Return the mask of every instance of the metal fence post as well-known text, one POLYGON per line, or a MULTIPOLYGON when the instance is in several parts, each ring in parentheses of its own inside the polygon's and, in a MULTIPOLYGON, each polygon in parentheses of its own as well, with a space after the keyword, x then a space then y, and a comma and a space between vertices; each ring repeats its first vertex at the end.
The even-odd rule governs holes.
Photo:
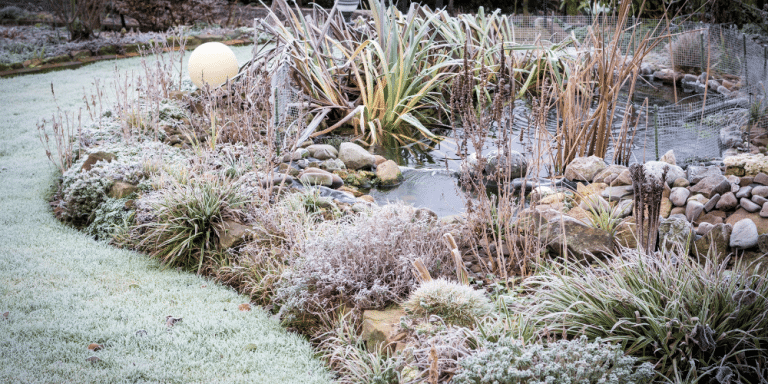
POLYGON ((744 73, 745 73, 744 86, 748 86, 749 84, 749 80, 748 76, 749 74, 748 70, 747 53, 747 39, 746 34, 742 34, 743 36, 743 43, 744 73))
POLYGON ((659 130, 658 124, 659 126, 658 119, 658 114, 659 108, 658 104, 654 104, 654 117, 655 149, 655 153, 657 162, 660 158, 659 151, 659 137, 658 128, 659 130))

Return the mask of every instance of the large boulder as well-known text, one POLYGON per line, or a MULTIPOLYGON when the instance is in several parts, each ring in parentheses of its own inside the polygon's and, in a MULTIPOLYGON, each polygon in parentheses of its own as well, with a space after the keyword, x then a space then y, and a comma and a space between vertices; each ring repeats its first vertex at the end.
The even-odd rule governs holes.
POLYGON ((558 216, 548 222, 540 228, 540 238, 547 244, 547 248, 555 254, 562 255, 563 250, 567 245, 567 252, 581 259, 589 260, 593 257, 602 257, 613 253, 613 236, 606 231, 589 226, 580 221, 567 216, 558 216))
POLYGON ((665 168, 667 169, 667 175, 665 180, 668 186, 673 185, 674 181, 679 178, 686 176, 685 171, 681 167, 664 162, 658 161, 649 161, 644 164, 644 169, 647 177, 651 177, 660 178, 665 168))
POLYGON ((387 160, 376 167, 376 176, 378 177, 379 181, 382 186, 394 186, 398 184, 403 180, 403 176, 397 163, 391 160, 387 160))
POLYGON ((680 247, 684 249, 690 249, 690 245, 693 238, 693 228, 684 215, 678 214, 672 214, 669 218, 661 219, 658 231, 658 243, 660 249, 674 250, 676 247, 680 247))
POLYGON ((338 157, 345 165, 349 169, 355 170, 374 167, 375 162, 375 158, 366 150, 357 144, 346 142, 340 145, 338 157))
POLYGON ((584 181, 591 182, 596 175, 608 167, 602 158, 593 155, 588 157, 578 157, 572 160, 567 166, 565 170, 565 178, 571 181, 584 181))

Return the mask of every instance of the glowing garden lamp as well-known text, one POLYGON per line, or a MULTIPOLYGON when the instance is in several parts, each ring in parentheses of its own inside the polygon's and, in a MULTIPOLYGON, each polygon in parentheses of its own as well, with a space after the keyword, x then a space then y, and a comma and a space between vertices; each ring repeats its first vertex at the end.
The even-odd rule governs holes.
POLYGON ((191 80, 198 88, 202 88, 204 84, 208 84, 212 89, 225 83, 228 79, 232 79, 238 72, 238 64, 237 59, 233 51, 227 46, 218 42, 209 42, 198 46, 191 54, 188 64, 188 69, 191 80))

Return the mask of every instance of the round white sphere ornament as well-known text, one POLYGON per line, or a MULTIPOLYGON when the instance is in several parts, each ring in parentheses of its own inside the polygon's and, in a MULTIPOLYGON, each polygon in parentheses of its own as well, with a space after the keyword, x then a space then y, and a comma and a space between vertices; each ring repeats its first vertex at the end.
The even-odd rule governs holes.
POLYGON ((210 87, 216 87, 233 78, 238 72, 238 64, 237 59, 233 51, 227 46, 218 42, 208 42, 199 46, 192 52, 188 64, 188 69, 191 80, 198 88, 202 88, 206 82, 210 87))

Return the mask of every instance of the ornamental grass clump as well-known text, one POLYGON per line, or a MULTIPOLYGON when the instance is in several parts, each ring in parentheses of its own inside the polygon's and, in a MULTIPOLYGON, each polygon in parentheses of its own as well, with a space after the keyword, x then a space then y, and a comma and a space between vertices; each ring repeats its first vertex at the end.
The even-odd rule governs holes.
POLYGON ((436 315, 440 317, 447 323, 465 326, 470 326, 492 311, 492 306, 489 299, 480 291, 473 289, 472 287, 443 279, 436 279, 422 283, 420 287, 411 293, 408 299, 401 305, 407 314, 413 317, 427 317, 431 315, 436 315))
POLYGON ((569 383, 592 384, 602 383, 621 384, 633 384, 650 383, 655 375, 652 364, 646 363, 638 365, 638 358, 625 356, 619 344, 603 343, 600 339, 590 343, 585 336, 575 340, 563 340, 553 343, 524 345, 520 340, 502 339, 497 342, 488 343, 476 352, 460 362, 462 369, 453 379, 454 384, 524 384, 569 383))
POLYGON ((216 250, 218 234, 222 229, 221 225, 225 220, 238 218, 247 202, 246 198, 237 192, 237 186, 219 178, 191 178, 187 183, 173 182, 143 202, 145 214, 138 216, 140 224, 131 230, 131 236, 138 249, 148 252, 150 256, 158 258, 167 266, 195 270, 200 274, 204 263, 216 250))
POLYGON ((553 264, 549 271, 535 276, 525 282, 524 287, 537 290, 534 301, 539 303, 532 308, 525 327, 543 336, 600 338, 623 345, 627 353, 654 364, 658 373, 670 380, 676 377, 686 377, 690 380, 705 382, 730 372, 734 382, 758 382, 768 361, 768 278, 754 273, 747 266, 737 265, 731 270, 726 270, 725 265, 700 264, 683 252, 646 255, 638 250, 625 249, 609 261, 596 261, 598 268, 571 264, 553 264))

